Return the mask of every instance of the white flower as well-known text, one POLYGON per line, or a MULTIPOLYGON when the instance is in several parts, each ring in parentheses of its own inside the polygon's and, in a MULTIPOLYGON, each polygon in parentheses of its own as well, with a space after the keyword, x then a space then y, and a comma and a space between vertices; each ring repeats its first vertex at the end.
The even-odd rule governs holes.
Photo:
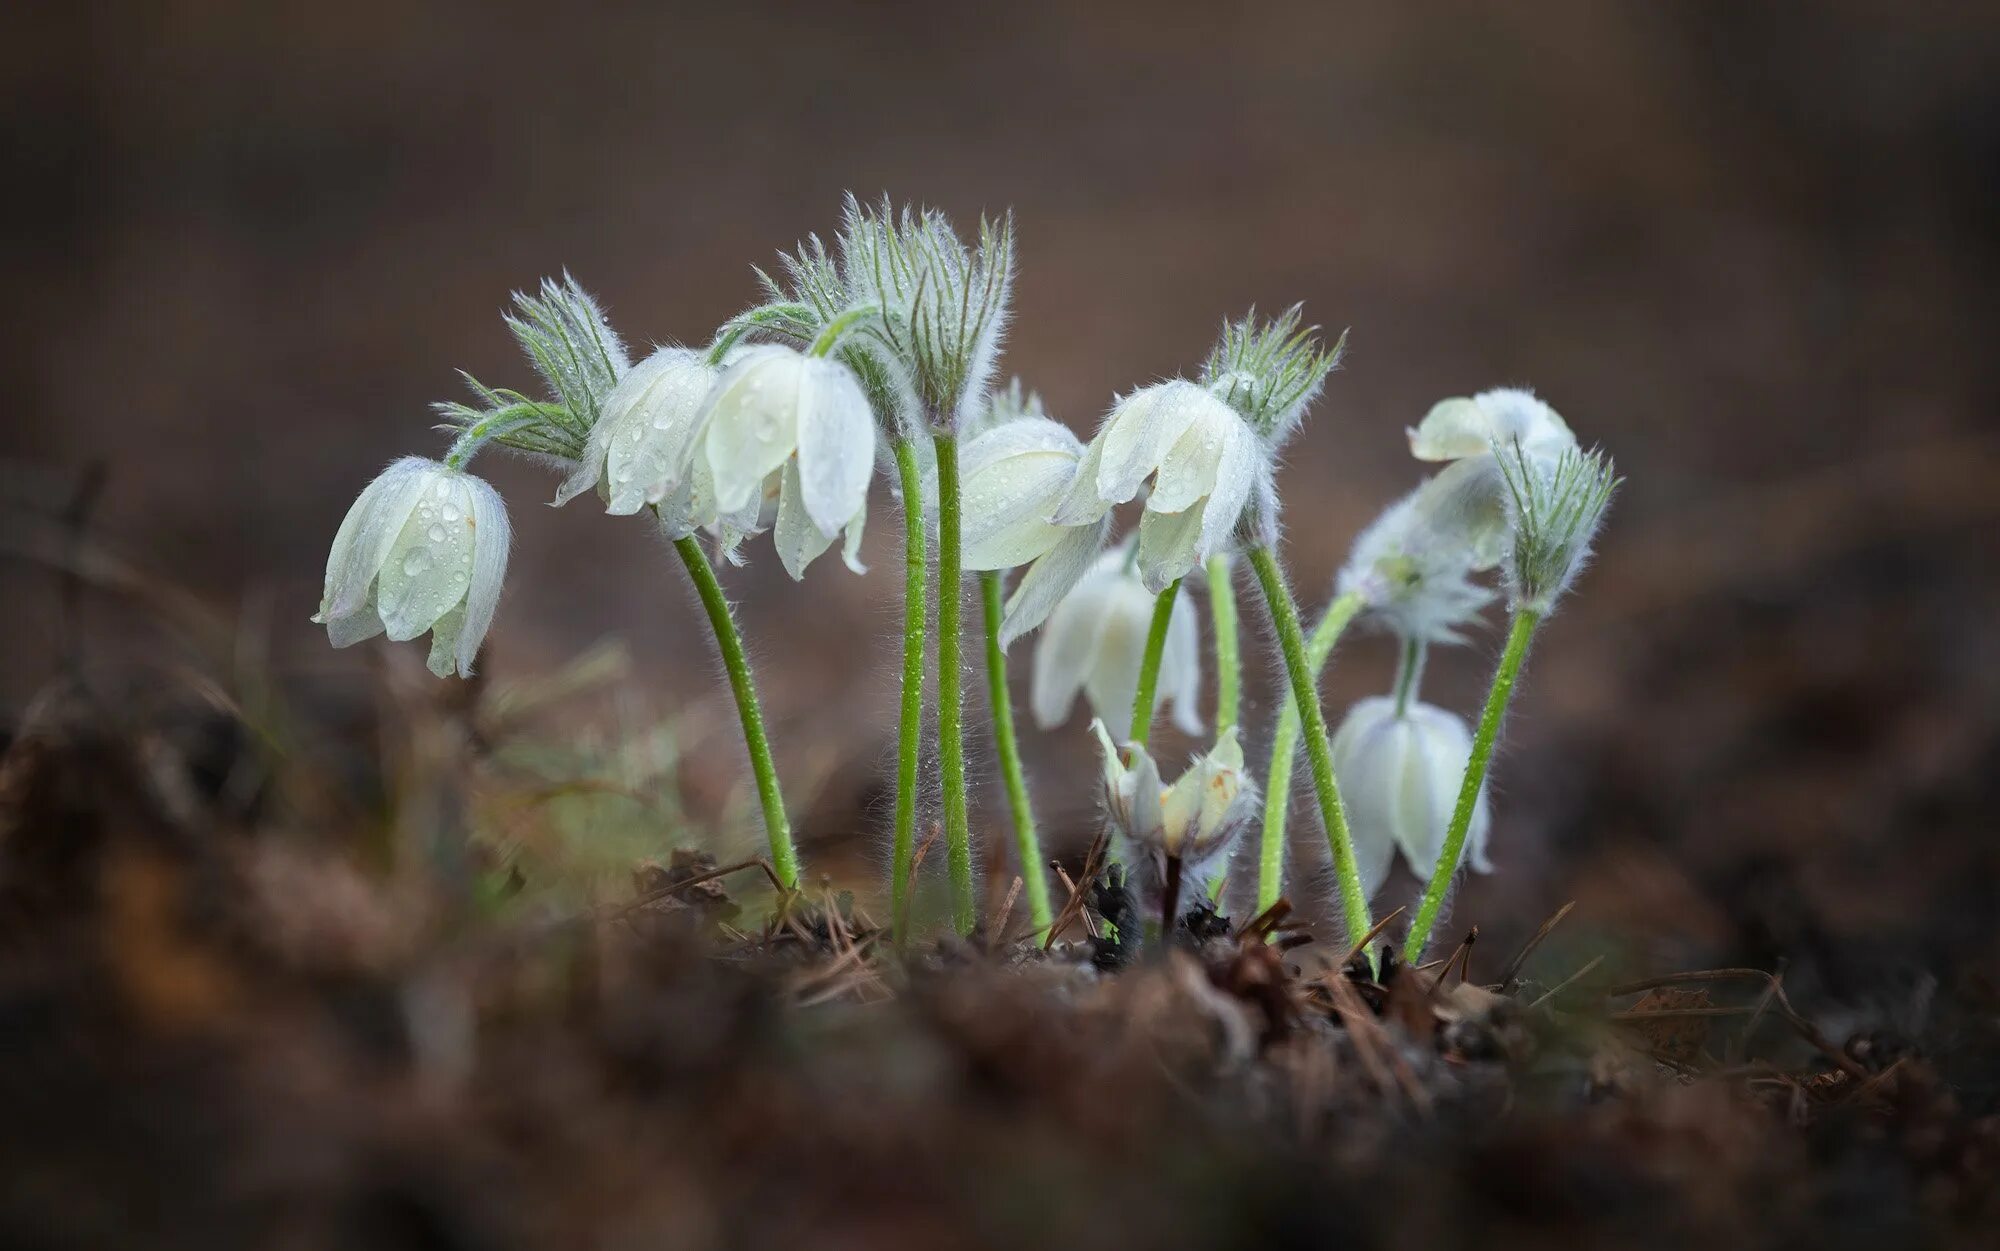
MULTIPOLYGON (((1103 554, 1066 597, 1051 611, 1036 648, 1031 685, 1031 710, 1040 729, 1051 729, 1067 720, 1078 691, 1086 692, 1095 715, 1129 727, 1137 696, 1138 681, 1156 600, 1129 568, 1129 542, 1103 554)), ((1174 602, 1159 672, 1157 700, 1173 704, 1173 723, 1185 733, 1198 735, 1202 728, 1197 709, 1200 686, 1199 635, 1194 608, 1184 594, 1174 602)))
POLYGON ((1001 634, 1002 647, 1038 627, 1090 568, 1106 539, 1110 516, 1077 526, 1058 526, 1046 520, 1069 490, 1082 458, 1083 446, 1064 425, 1042 416, 1022 416, 1000 422, 968 442, 960 452, 963 566, 968 571, 1004 570, 1025 564, 1030 566, 1008 602, 1001 634))
POLYGON ((1153 483, 1139 527, 1138 568, 1147 589, 1156 595, 1228 543, 1264 465, 1263 446, 1236 410, 1208 388, 1179 378, 1144 388, 1116 402, 1087 449, 1072 489, 1051 519, 1061 525, 1083 525, 1105 516, 1115 506, 1133 499, 1149 478, 1153 483))
POLYGON ((858 381, 845 365, 776 345, 754 345, 734 355, 685 426, 674 424, 685 444, 662 443, 658 451, 671 470, 657 501, 668 533, 678 539, 705 527, 718 535, 728 552, 744 538, 771 528, 782 564, 795 579, 846 530, 843 557, 856 572, 869 483, 875 466, 876 430, 871 407, 858 381))
POLYGON ((598 422, 592 427, 579 465, 561 485, 554 502, 559 506, 593 487, 604 494, 608 513, 627 516, 650 504, 657 504, 673 489, 687 482, 696 449, 696 421, 722 370, 709 362, 705 352, 677 347, 663 347, 622 375, 604 402, 598 422))
POLYGON ((326 625, 333 647, 345 647, 384 632, 394 641, 406 641, 431 631, 430 669, 439 676, 470 675, 474 657, 492 621, 505 572, 510 533, 504 504, 495 489, 479 478, 424 458, 404 458, 394 463, 364 489, 343 520, 331 548, 321 606, 313 621, 326 625))
MULTIPOLYGON (((1377 697, 1355 703, 1331 741, 1333 765, 1347 809, 1356 863, 1365 895, 1373 896, 1388 875, 1394 851, 1399 847, 1415 876, 1427 881, 1441 852, 1471 750, 1471 738, 1463 721, 1447 710, 1412 700, 1400 718, 1393 698, 1377 697)), ((1486 793, 1482 787, 1467 834, 1467 860, 1478 873, 1493 871, 1485 853, 1490 817, 1486 793)))
MULTIPOLYGON (((1139 872, 1143 884, 1156 893, 1164 880, 1164 860, 1180 859, 1186 880, 1206 886, 1210 869, 1222 866, 1238 838, 1255 819, 1258 809, 1256 785, 1247 775, 1235 726, 1225 731, 1209 751, 1195 757, 1171 787, 1163 786, 1156 763, 1142 745, 1129 744, 1120 750, 1099 718, 1091 724, 1103 752, 1103 782, 1108 817, 1121 842, 1125 863, 1139 872)), ((1191 888, 1182 895, 1191 902, 1204 893, 1191 888)))
POLYGON ((1494 389, 1469 398, 1457 397, 1439 402, 1408 435, 1413 457, 1428 462, 1453 462, 1425 485, 1423 508, 1434 529, 1458 531, 1471 550, 1475 570, 1491 569, 1499 563, 1508 539, 1506 491, 1495 453, 1515 451, 1539 462, 1552 462, 1578 443, 1562 417, 1527 389, 1494 389))
POLYGON ((1438 523, 1434 516, 1436 493, 1428 483, 1392 505, 1358 536, 1336 583, 1339 594, 1361 593, 1369 610, 1404 638, 1450 643, 1463 641, 1459 630, 1476 621, 1495 593, 1471 580, 1478 554, 1459 526, 1438 523))

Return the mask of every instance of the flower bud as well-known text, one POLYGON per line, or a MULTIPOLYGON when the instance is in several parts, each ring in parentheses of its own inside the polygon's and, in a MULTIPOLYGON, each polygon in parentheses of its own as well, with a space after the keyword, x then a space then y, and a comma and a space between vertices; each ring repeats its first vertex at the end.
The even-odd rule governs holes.
POLYGON ((1469 550, 1473 569, 1479 572, 1499 565, 1510 535, 1505 483, 1495 454, 1516 449, 1535 461, 1551 462, 1577 443, 1568 426, 1550 406, 1524 389, 1494 389, 1469 398, 1460 397, 1440 401, 1408 435, 1412 454, 1419 460, 1450 463, 1423 486, 1420 508, 1432 528, 1441 533, 1456 532, 1469 550))
MULTIPOLYGON (((1361 700, 1352 707, 1331 741, 1334 770, 1345 802, 1356 863, 1365 895, 1372 896, 1387 878, 1395 850, 1400 848, 1414 875, 1427 881, 1441 852, 1471 752, 1471 737, 1464 723, 1450 711, 1412 700, 1398 717, 1394 698, 1378 697, 1361 700)), ((1491 816, 1483 787, 1467 835, 1468 861, 1481 874, 1493 871, 1484 854, 1491 816)))
POLYGON ((1619 481, 1609 460, 1596 451, 1568 450, 1552 462, 1538 459, 1518 448, 1498 457, 1508 494, 1507 503, 1512 542, 1503 570, 1511 607, 1546 615, 1568 590, 1588 560, 1595 537, 1619 481))
MULTIPOLYGON (((1079 690, 1087 693, 1094 715, 1129 726, 1156 600, 1129 568, 1129 544, 1104 553, 1048 617, 1035 651, 1030 704, 1037 724, 1046 731, 1066 721, 1079 690)), ((1197 710, 1200 687, 1199 630, 1190 598, 1181 594, 1173 605, 1159 671, 1157 699, 1173 704, 1173 723, 1185 733, 1200 734, 1202 727, 1197 710)))
POLYGON ((1475 622, 1495 594, 1472 581, 1477 552, 1458 525, 1436 520, 1433 494, 1428 483, 1391 506, 1357 537, 1352 551, 1336 582, 1339 594, 1361 593, 1370 612, 1401 636, 1429 642, 1462 642, 1461 629, 1475 622))
POLYGON ((1091 726, 1103 752, 1103 784, 1108 817, 1128 865, 1153 884, 1163 881, 1164 860, 1178 858, 1188 879, 1205 886, 1210 872, 1224 864, 1237 839, 1256 818, 1258 806, 1255 782, 1247 776, 1235 726, 1225 730, 1211 750, 1195 757, 1172 786, 1163 786, 1157 766, 1143 745, 1127 744, 1121 751, 1098 718, 1091 726))
POLYGON ((504 578, 510 535, 504 503, 492 487, 477 477, 419 457, 398 460, 363 490, 339 527, 329 558, 322 602, 314 621, 327 626, 333 647, 345 647, 384 632, 394 641, 406 641, 431 631, 430 669, 439 676, 470 676, 474 657, 490 625, 504 578))

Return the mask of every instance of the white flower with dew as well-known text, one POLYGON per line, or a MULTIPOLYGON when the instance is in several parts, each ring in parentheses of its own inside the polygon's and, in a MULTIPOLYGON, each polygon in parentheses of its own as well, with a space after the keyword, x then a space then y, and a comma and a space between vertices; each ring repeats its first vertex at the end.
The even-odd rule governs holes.
POLYGON ((1078 526, 1059 526, 1047 520, 1070 489, 1083 455, 1082 443, 1063 424, 1039 415, 1005 419, 970 440, 960 451, 963 566, 968 571, 1004 570, 1027 564, 1027 571, 1008 600, 1001 633, 1002 647, 1038 627, 1086 574, 1103 547, 1111 523, 1108 515, 1078 526))
POLYGON ((603 404, 601 415, 591 430, 579 464, 560 486, 554 503, 559 506, 587 490, 596 489, 605 497, 607 513, 630 516, 686 484, 695 460, 697 421, 723 369, 709 363, 706 352, 671 346, 661 348, 622 375, 603 404))
POLYGON ((745 348, 714 384, 690 426, 698 445, 683 481, 669 481, 661 504, 671 532, 677 526, 727 526, 738 537, 753 530, 739 523, 775 495, 776 513, 770 523, 781 560, 794 579, 845 530, 847 539, 843 555, 858 573, 856 558, 876 456, 876 424, 867 398, 853 372, 839 361, 806 355, 787 347, 766 344, 745 348))
MULTIPOLYGON (((1131 723, 1155 601, 1131 569, 1129 542, 1104 553, 1051 612, 1037 642, 1033 663, 1030 704, 1037 725, 1045 731, 1066 722, 1079 690, 1087 695, 1095 715, 1126 727, 1131 723)), ((1172 703, 1172 723, 1186 734, 1199 734, 1203 728, 1198 712, 1200 686, 1199 629, 1190 597, 1178 596, 1173 606, 1158 675, 1155 703, 1172 703)))
MULTIPOLYGON (((1393 697, 1363 698, 1351 708, 1330 742, 1334 769, 1345 802, 1356 863, 1365 896, 1373 896, 1386 879, 1398 848, 1418 880, 1429 880, 1442 850, 1473 743, 1464 721, 1445 709, 1413 700, 1399 717, 1393 697)), ((1467 862, 1479 873, 1493 872, 1485 854, 1490 818, 1486 793, 1482 787, 1467 834, 1467 862)))
POLYGON ((1229 544, 1266 457, 1261 443, 1236 410, 1206 387, 1180 378, 1146 387, 1116 401, 1086 450, 1073 487, 1050 519, 1060 525, 1084 525, 1105 517, 1114 506, 1132 500, 1149 480, 1152 484, 1139 525, 1137 565, 1147 590, 1156 594, 1229 544))
POLYGON ((1426 484, 1424 509, 1434 529, 1458 531, 1471 550, 1474 570, 1491 569, 1500 563, 1508 538, 1506 491, 1496 453, 1516 449, 1537 462, 1550 462, 1578 446, 1574 434, 1556 411, 1528 390, 1503 388, 1437 402, 1416 427, 1407 431, 1412 455, 1423 462, 1453 462, 1426 484))
MULTIPOLYGON (((1165 859, 1180 859, 1186 880, 1206 885, 1210 871, 1223 865, 1241 834, 1257 819, 1258 805, 1256 784, 1247 774, 1236 727, 1226 729, 1209 751, 1196 755, 1172 786, 1164 786, 1158 768, 1144 745, 1117 746, 1100 718, 1091 724, 1103 754, 1103 785, 1108 819, 1119 839, 1126 863, 1141 871, 1143 880, 1156 889, 1163 880, 1165 859)), ((1183 895, 1192 903, 1202 892, 1188 889, 1183 895)))
POLYGON ((345 647, 383 633, 399 643, 432 633, 429 668, 439 676, 470 675, 476 653, 492 621, 504 576, 511 535, 501 496, 484 480, 434 461, 413 457, 397 460, 363 490, 339 527, 330 552, 321 606, 313 621, 326 625, 332 646, 345 647))

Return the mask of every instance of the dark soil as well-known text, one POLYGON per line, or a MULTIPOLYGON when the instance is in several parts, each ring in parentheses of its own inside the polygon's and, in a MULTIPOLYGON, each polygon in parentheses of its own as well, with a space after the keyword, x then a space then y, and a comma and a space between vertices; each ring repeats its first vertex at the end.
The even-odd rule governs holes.
MULTIPOLYGON (((446 870, 369 870, 364 853, 291 830, 225 790, 212 723, 142 724, 77 698, 46 703, 6 753, 0 785, 0 1244, 12 1247, 1098 1247, 1987 1246, 2000 1215, 2000 1127, 1989 1096, 1957 1090, 1919 1038, 1879 1031, 1830 1037, 1782 982, 1750 969, 1612 983, 1597 970, 1549 960, 1564 919, 1528 960, 1476 943, 1430 969, 1369 971, 1272 917, 1231 925, 1212 918, 1169 951, 1093 942, 1090 910, 1049 950, 1006 939, 935 943, 899 962, 861 908, 829 894, 798 900, 775 922, 757 872, 691 856, 636 870, 628 905, 532 910, 518 872, 466 893, 446 870)), ((1983 1019, 1989 1061, 1994 1000, 1958 1005, 1958 1020, 1983 1019)))

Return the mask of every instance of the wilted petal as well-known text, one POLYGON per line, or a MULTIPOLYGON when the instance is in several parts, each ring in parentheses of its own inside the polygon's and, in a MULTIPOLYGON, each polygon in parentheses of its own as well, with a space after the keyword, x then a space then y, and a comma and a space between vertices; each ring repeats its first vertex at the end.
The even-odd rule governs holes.
POLYGON ((433 627, 431 644, 427 658, 427 666, 434 675, 441 678, 451 677, 456 672, 463 676, 470 676, 470 668, 459 664, 458 645, 462 635, 466 614, 465 606, 460 604, 445 615, 433 627))
POLYGON ((869 401, 851 371, 843 364, 827 359, 807 359, 801 369, 797 459, 803 508, 825 537, 834 537, 865 503, 868 485, 874 471, 876 428, 869 401))

